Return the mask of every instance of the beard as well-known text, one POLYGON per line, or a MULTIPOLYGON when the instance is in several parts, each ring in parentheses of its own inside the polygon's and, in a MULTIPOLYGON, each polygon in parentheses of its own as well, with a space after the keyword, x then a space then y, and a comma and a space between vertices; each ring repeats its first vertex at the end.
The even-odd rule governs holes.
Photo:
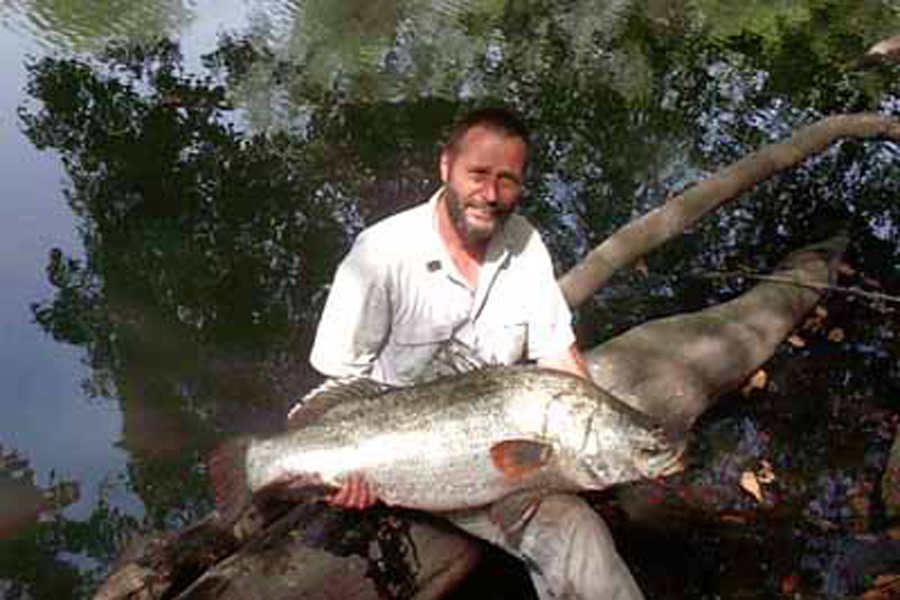
POLYGON ((451 187, 447 185, 442 199, 446 202, 449 217, 453 228, 466 243, 480 243, 488 241, 496 231, 500 230, 513 211, 512 209, 505 209, 498 203, 472 200, 467 202, 451 187), (466 217, 466 207, 489 210, 493 219, 492 225, 475 222, 466 217))

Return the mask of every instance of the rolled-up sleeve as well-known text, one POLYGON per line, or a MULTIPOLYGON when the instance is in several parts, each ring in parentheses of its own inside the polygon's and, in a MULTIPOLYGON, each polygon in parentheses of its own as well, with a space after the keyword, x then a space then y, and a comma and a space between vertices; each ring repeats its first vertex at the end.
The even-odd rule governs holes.
POLYGON ((530 311, 528 345, 527 353, 529 359, 537 360, 556 357, 566 353, 575 340, 572 322, 572 314, 558 285, 549 253, 539 236, 535 236, 532 248, 529 249, 533 263, 534 275, 530 282, 530 311))
POLYGON ((390 284, 385 261, 374 255, 365 232, 358 239, 337 270, 320 320, 310 358, 311 365, 322 374, 332 377, 367 376, 371 374, 375 360, 390 334, 391 319, 390 284))

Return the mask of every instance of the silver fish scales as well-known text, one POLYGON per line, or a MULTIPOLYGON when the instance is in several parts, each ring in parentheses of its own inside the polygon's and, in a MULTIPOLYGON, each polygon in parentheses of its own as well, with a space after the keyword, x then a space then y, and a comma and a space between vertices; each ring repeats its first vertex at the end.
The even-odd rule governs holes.
POLYGON ((517 491, 536 488, 594 490, 633 480, 661 476, 680 470, 684 445, 682 436, 662 429, 658 424, 582 378, 557 371, 527 366, 488 367, 406 388, 384 389, 370 381, 334 387, 311 399, 292 430, 269 438, 241 438, 224 445, 211 456, 210 467, 220 513, 227 519, 236 517, 252 495, 286 490, 336 488, 352 473, 362 473, 385 503, 439 512, 484 505, 517 491))

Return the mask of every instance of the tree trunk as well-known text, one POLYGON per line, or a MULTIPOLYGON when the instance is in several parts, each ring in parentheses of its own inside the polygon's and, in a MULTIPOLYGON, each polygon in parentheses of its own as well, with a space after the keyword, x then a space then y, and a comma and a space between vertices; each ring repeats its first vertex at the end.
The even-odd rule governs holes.
POLYGON ((798 283, 763 281, 733 300, 691 314, 680 314, 644 323, 586 352, 585 359, 595 383, 635 408, 652 416, 673 429, 684 431, 722 395, 735 389, 772 356, 778 346, 824 294, 823 287, 832 281, 847 241, 846 236, 840 235, 793 252, 777 266, 774 273, 778 278, 798 283))

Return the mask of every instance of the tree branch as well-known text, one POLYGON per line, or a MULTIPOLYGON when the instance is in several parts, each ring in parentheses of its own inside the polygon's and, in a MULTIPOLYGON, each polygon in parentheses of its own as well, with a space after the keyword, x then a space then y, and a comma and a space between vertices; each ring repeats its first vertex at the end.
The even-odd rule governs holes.
POLYGON ((679 234, 706 214, 777 172, 793 167, 811 156, 820 153, 837 140, 844 138, 884 138, 900 141, 900 120, 876 114, 862 113, 827 117, 800 129, 787 141, 767 145, 694 185, 644 216, 625 225, 595 248, 581 261, 559 279, 559 283, 570 306, 577 307, 608 281, 615 272, 679 234))

